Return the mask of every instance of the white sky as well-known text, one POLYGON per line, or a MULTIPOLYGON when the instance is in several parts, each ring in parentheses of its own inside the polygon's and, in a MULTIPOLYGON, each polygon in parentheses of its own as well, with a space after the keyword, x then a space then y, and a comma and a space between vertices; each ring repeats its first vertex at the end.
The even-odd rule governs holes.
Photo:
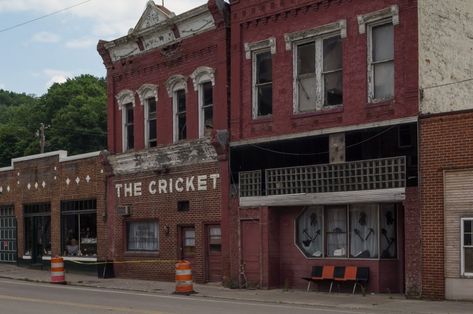
MULTIPOLYGON (((43 94, 52 83, 65 81, 67 77, 71 77, 86 73, 101 76, 105 76, 105 70, 101 59, 96 50, 96 46, 99 39, 109 40, 126 35, 129 29, 135 26, 144 10, 148 0, 90 0, 85 3, 66 11, 5 32, 0 32, 0 40, 2 48, 0 52, 0 88, 20 92, 39 95, 43 94)), ((0 30, 87 1, 88 0, 0 0, 0 30)), ((165 7, 178 14, 208 2, 205 0, 165 0, 165 7)), ((161 4, 161 0, 155 0, 155 4, 161 4)))

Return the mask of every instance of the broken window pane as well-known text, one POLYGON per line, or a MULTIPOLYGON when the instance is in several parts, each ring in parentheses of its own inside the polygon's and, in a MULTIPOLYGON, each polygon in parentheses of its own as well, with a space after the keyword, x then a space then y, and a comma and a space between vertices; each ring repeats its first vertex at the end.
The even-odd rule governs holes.
POLYGON ((213 128, 213 87, 211 82, 207 82, 202 84, 202 92, 203 94, 201 114, 203 115, 202 118, 203 125, 201 126, 203 130, 202 134, 205 136, 209 136, 213 128))
POLYGON ((342 44, 341 39, 339 36, 328 38, 323 40, 323 55, 324 61, 323 70, 324 72, 338 70, 343 67, 342 62, 343 62, 342 55, 342 44))
POLYGON ((394 58, 394 48, 393 25, 391 24, 386 24, 378 26, 372 28, 372 40, 373 44, 372 45, 373 61, 376 62, 391 60, 394 58))
POLYGON ((268 51, 256 55, 256 81, 255 88, 257 105, 256 112, 257 116, 261 116, 268 115, 272 114, 272 54, 268 51))
POLYGON ((316 109, 316 90, 315 88, 316 84, 316 80, 315 75, 304 75, 303 77, 299 77, 297 81, 298 88, 299 110, 302 112, 307 111, 312 111, 316 109))
POLYGON ((325 92, 324 97, 324 106, 328 106, 339 105, 343 103, 343 78, 342 71, 338 71, 324 75, 324 88, 325 92))
POLYGON ((125 135, 126 141, 125 146, 126 150, 135 148, 134 147, 134 109, 132 103, 125 105, 125 126, 126 137, 125 135))
POLYGON ((311 43, 300 45, 298 47, 298 54, 297 58, 298 64, 298 73, 299 75, 311 73, 315 73, 315 43, 313 42, 311 43))
POLYGON ((186 116, 185 112, 178 115, 178 140, 182 140, 186 139, 186 116))
POLYGON ((374 64, 374 99, 388 99, 394 97, 394 61, 378 64, 374 64))
POLYGON ((183 90, 179 90, 176 92, 177 96, 177 104, 178 104, 177 108, 178 112, 182 112, 186 110, 186 106, 185 91, 183 90))

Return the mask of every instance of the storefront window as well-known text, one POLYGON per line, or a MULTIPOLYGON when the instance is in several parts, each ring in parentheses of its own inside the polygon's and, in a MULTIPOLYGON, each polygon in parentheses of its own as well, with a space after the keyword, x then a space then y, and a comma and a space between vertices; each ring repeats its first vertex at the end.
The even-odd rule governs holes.
POLYGON ((40 204, 30 204, 24 205, 25 251, 23 255, 32 257, 32 262, 40 262, 42 256, 51 256, 51 208, 49 203, 42 203, 40 204))
POLYGON ((397 235, 396 208, 394 204, 380 204, 380 242, 381 258, 384 259, 397 258, 397 235))
POLYGON ((158 222, 154 221, 145 221, 147 222, 139 221, 140 222, 132 221, 127 222, 127 240, 127 251, 159 251, 159 226, 158 222))
POLYGON ((346 206, 326 206, 325 209, 326 242, 327 248, 326 255, 329 257, 346 257, 347 253, 347 215, 346 206))
POLYGON ((350 257, 359 258, 378 258, 378 204, 357 204, 350 206, 350 257))
POLYGON ((322 245, 322 238, 323 214, 322 216, 323 207, 319 206, 312 206, 305 209, 298 217, 296 221, 296 244, 307 257, 322 257, 323 248, 322 245))
POLYGON ((79 201, 65 201, 61 202, 62 225, 62 233, 63 251, 65 256, 74 256, 95 257, 97 254, 97 225, 96 204, 96 200, 81 200, 79 201))

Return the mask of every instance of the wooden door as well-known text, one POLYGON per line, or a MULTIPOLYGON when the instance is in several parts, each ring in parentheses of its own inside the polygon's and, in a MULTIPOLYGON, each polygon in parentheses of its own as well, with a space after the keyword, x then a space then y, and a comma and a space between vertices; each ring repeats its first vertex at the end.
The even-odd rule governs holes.
POLYGON ((207 279, 210 282, 217 282, 222 281, 222 256, 221 249, 222 251, 221 242, 221 229, 220 225, 208 225, 206 229, 207 239, 207 268, 208 272, 207 279))
POLYGON ((184 226, 180 228, 180 238, 181 248, 180 246, 181 257, 180 255, 181 260, 186 260, 190 262, 192 267, 195 262, 196 245, 196 241, 195 226, 184 226))
POLYGON ((242 272, 241 277, 245 278, 247 287, 260 287, 260 282, 261 268, 260 270, 261 254, 260 250, 261 242, 259 221, 252 220, 250 221, 241 221, 241 236, 242 258, 242 272))

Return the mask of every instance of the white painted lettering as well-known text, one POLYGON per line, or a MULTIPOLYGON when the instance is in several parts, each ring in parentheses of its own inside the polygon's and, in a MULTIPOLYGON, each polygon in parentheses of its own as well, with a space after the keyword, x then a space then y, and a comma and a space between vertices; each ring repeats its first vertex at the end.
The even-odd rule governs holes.
POLYGON ((121 196, 121 190, 123 186, 122 184, 116 184, 115 187, 117 191, 117 197, 120 198, 121 196))
POLYGON ((148 189, 150 194, 152 195, 156 194, 157 190, 156 189, 156 181, 152 181, 149 183, 149 187, 148 189))
POLYGON ((199 176, 198 177, 198 190, 201 191, 206 191, 207 189, 207 175, 201 175, 199 176))
POLYGON ((138 182, 134 184, 134 196, 142 196, 142 182, 138 182))
POLYGON ((158 188, 159 194, 164 193, 166 194, 167 192, 167 181, 165 180, 160 179, 158 182, 158 188))
POLYGON ((186 180, 186 190, 187 192, 191 191, 195 191, 194 182, 194 176, 190 177, 187 177, 186 180))
POLYGON ((132 183, 126 184, 125 182, 124 187, 124 197, 133 196, 133 185, 132 183))
POLYGON ((173 178, 169 179, 169 193, 173 193, 173 179, 171 179, 173 178))
POLYGON ((217 186, 217 179, 221 176, 218 174, 212 174, 208 176, 213 180, 213 189, 215 190, 217 186))
POLYGON ((183 192, 184 189, 183 184, 184 181, 183 178, 178 178, 177 180, 176 178, 175 185, 175 190, 178 192, 183 192))

